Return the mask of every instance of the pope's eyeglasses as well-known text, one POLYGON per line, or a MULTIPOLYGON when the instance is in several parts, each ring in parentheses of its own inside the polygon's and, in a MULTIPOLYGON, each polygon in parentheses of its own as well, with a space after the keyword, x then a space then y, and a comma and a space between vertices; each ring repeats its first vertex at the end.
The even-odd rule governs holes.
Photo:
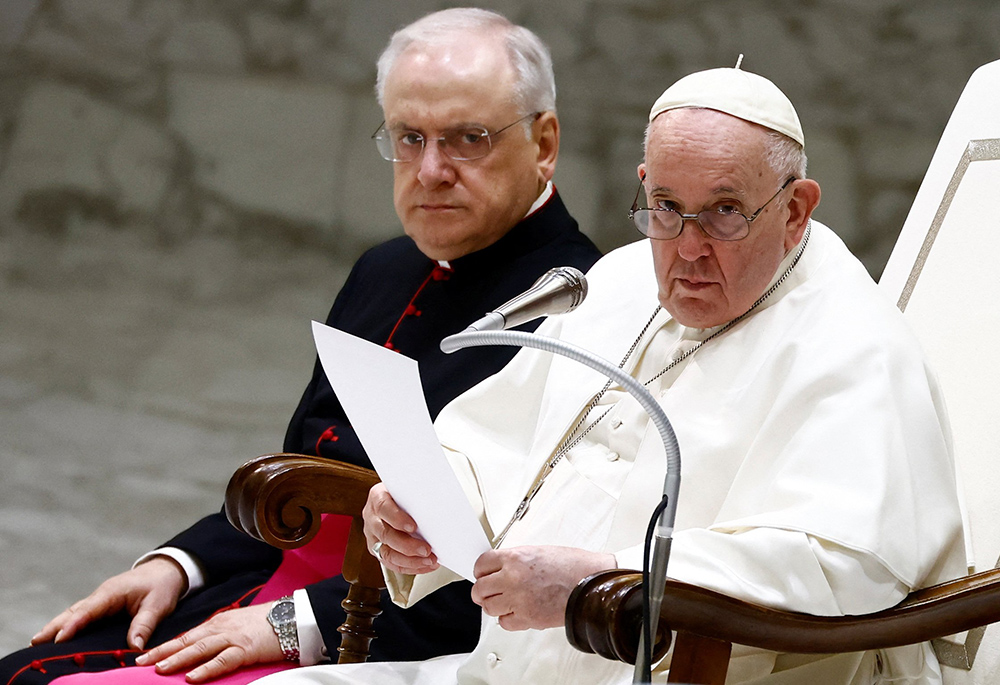
POLYGON ((750 225, 777 196, 796 179, 793 175, 782 185, 768 201, 748 217, 742 213, 732 204, 721 204, 694 214, 685 214, 672 207, 640 208, 638 203, 644 187, 644 180, 640 182, 636 195, 629 213, 629 217, 644 236, 657 240, 668 240, 676 238, 681 234, 685 221, 693 220, 709 237, 724 241, 737 241, 749 236, 750 225))

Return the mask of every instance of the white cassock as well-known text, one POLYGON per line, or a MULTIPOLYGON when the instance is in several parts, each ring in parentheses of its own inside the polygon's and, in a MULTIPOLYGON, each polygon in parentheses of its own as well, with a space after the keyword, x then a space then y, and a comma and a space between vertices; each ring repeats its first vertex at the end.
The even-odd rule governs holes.
MULTIPOLYGON (((935 381, 907 324, 839 239, 827 228, 813 221, 809 240, 795 269, 750 316, 706 343, 647 386, 663 406, 676 432, 682 457, 682 480, 668 576, 767 605, 823 615, 867 613, 896 604, 908 591, 967 573, 946 416, 935 381)), ((453 401, 438 415, 436 430, 491 536, 502 530, 548 460, 606 381, 601 375, 566 358, 524 349, 504 370, 453 401)), ((525 515, 513 525, 502 545, 562 545, 615 553, 620 568, 641 568, 642 540, 651 512, 661 497, 666 458, 659 434, 637 403, 623 391, 611 389, 588 418, 610 411, 551 471, 525 515)), ((510 632, 486 615, 476 651, 417 663, 312 667, 269 676, 264 683, 490 684, 631 683, 632 667, 573 650, 562 629, 510 632)), ((588 273, 589 297, 575 312, 547 320, 537 332, 570 342, 618 363, 657 309, 657 290, 649 246, 643 241, 613 251, 588 273)), ((783 655, 735 646, 727 682, 781 684, 940 683, 938 667, 927 644, 882 651, 825 657, 783 655)), ((718 330, 685 329, 660 310, 623 367, 643 382, 718 330)), ((386 574, 394 600, 405 606, 455 578, 446 568, 417 578, 386 574)), ((772 283, 785 272, 798 249, 786 256, 772 283)), ((654 680, 664 680, 670 657, 658 666, 654 680)))

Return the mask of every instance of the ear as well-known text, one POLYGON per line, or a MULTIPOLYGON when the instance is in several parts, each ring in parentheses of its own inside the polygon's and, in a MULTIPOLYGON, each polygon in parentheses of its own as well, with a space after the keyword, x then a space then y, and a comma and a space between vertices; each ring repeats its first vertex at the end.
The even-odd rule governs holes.
POLYGON ((644 161, 637 166, 637 174, 640 182, 644 182, 646 175, 646 169, 644 161))
POLYGON ((551 180, 555 171, 559 148, 560 129, 558 119, 554 112, 547 111, 542 113, 534 123, 533 128, 538 149, 538 168, 541 176, 546 183, 551 180))
POLYGON ((793 182, 790 188, 791 192, 787 205, 788 215, 785 232, 785 251, 790 250, 800 242, 812 213, 820 202, 821 192, 819 184, 811 179, 800 179, 793 182))

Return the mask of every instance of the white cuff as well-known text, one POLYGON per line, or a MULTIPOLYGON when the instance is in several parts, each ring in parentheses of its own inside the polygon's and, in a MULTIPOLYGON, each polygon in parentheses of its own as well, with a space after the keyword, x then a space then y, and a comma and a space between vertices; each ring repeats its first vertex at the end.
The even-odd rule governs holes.
POLYGON ((293 594, 295 609, 296 624, 299 642, 299 665, 304 666, 312 666, 328 659, 328 654, 308 596, 308 592, 304 589, 298 589, 293 594))
POLYGON ((194 556, 180 549, 171 547, 164 547, 145 553, 132 565, 133 569, 140 564, 154 557, 163 556, 172 559, 180 565, 187 578, 187 589, 180 599, 184 598, 194 592, 203 588, 205 584, 205 575, 199 562, 194 556))

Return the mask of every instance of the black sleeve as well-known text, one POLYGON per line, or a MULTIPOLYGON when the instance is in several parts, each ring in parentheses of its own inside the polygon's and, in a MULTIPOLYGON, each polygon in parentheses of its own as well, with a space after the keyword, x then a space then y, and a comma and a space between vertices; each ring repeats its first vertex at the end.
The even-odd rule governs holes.
POLYGON ((222 511, 205 517, 163 545, 181 549, 195 557, 202 565, 206 574, 206 585, 213 585, 222 582, 235 574, 255 570, 265 570, 273 572, 281 562, 282 551, 255 539, 233 527, 222 511))

